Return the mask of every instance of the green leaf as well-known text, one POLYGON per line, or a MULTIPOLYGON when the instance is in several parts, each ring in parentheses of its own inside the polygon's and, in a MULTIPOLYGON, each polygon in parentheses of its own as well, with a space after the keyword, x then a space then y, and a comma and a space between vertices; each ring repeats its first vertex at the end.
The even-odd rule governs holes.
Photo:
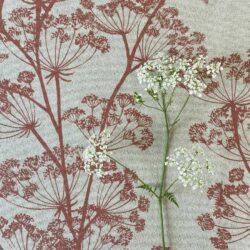
POLYGON ((139 188, 144 189, 145 190, 153 195, 155 195, 155 190, 156 192, 157 187, 151 187, 151 186, 147 184, 143 184, 139 186, 136 187, 139 188))
POLYGON ((179 206, 176 199, 175 195, 171 192, 165 191, 163 195, 163 197, 167 198, 169 201, 173 203, 179 208, 179 206))

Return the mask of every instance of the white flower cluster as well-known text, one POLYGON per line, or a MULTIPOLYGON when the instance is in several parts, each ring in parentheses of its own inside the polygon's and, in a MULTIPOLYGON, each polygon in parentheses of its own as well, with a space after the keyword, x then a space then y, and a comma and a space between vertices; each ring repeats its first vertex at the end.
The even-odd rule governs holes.
POLYGON ((110 137, 110 135, 107 131, 103 131, 100 135, 101 136, 92 135, 89 139, 89 145, 85 150, 83 154, 84 160, 84 168, 86 172, 90 175, 92 174, 96 174, 100 177, 104 175, 103 167, 105 162, 110 162, 110 158, 107 155, 107 151, 108 145, 107 147, 107 142, 110 137))
POLYGON ((175 87, 179 84, 184 84, 188 91, 190 95, 193 95, 201 97, 203 92, 207 87, 205 83, 201 79, 199 75, 200 72, 205 70, 208 76, 216 77, 222 68, 220 63, 215 63, 207 64, 205 56, 198 56, 195 60, 172 57, 169 57, 165 54, 161 53, 154 59, 149 61, 142 66, 137 72, 138 79, 140 83, 147 83, 146 91, 153 91, 154 93, 158 93, 163 91, 167 91, 171 88, 175 87))
POLYGON ((222 68, 221 63, 217 62, 218 63, 209 64, 206 66, 207 74, 207 75, 211 75, 213 79, 214 78, 219 74, 219 72, 223 70, 223 66, 222 68))
POLYGON ((208 160, 204 158, 204 152, 201 148, 195 147, 190 151, 185 148, 180 147, 175 149, 172 155, 167 158, 166 162, 166 166, 178 168, 178 178, 182 183, 184 187, 190 187, 194 190, 198 188, 201 189, 207 185, 208 174, 213 174, 213 167, 208 160))

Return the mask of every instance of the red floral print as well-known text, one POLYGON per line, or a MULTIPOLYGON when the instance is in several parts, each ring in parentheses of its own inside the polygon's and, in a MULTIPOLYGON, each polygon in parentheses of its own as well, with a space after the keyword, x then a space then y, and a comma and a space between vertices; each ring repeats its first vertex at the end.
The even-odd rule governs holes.
POLYGON ((239 54, 232 54, 228 57, 214 58, 211 62, 220 62, 224 69, 220 74, 219 82, 214 85, 213 79, 208 85, 208 86, 212 85, 214 87, 209 87, 209 91, 205 92, 204 100, 215 104, 220 105, 210 113, 210 118, 208 122, 197 123, 192 126, 189 131, 190 138, 192 142, 205 144, 209 149, 221 157, 225 159, 239 162, 242 161, 249 173, 250 169, 248 162, 248 139, 246 134, 248 129, 249 109, 249 90, 248 85, 249 71, 249 60, 243 61, 239 54), (220 147, 220 152, 216 152, 218 147, 220 147), (226 84, 229 80, 230 84, 226 85, 226 84), (221 152, 223 150, 223 155, 221 152))
POLYGON ((250 172, 249 163, 249 140, 247 135, 249 119, 249 71, 249 59, 243 60, 239 54, 235 53, 225 57, 225 56, 212 59, 211 62, 220 62, 223 68, 220 74, 219 78, 216 82, 212 79, 203 79, 209 85, 204 94, 203 100, 217 105, 209 115, 208 122, 202 122, 196 123, 190 128, 189 132, 190 138, 193 143, 200 143, 204 145, 213 152, 223 159, 228 160, 239 166, 230 170, 228 176, 229 184, 217 183, 210 186, 207 192, 208 199, 214 201, 214 207, 213 212, 198 216, 197 221, 203 231, 209 230, 216 231, 217 236, 210 239, 213 245, 217 249, 229 249, 229 245, 244 239, 248 237, 249 219, 249 199, 248 195, 249 189, 245 174, 250 172), (240 168, 241 163, 244 165, 245 169, 240 168))
MULTIPOLYGON (((114 110, 110 111, 107 121, 107 128, 110 132, 111 136, 107 144, 110 151, 127 148, 133 145, 143 150, 145 150, 153 144, 153 135, 150 129, 152 125, 152 118, 139 112, 134 108, 130 108, 135 105, 134 100, 132 95, 121 93, 116 98, 114 104, 114 110)), ((87 106, 83 109, 77 108, 70 109, 63 114, 63 120, 66 120, 74 124, 81 132, 84 137, 88 139, 88 135, 94 133, 99 136, 101 129, 102 119, 98 118, 104 116, 107 100, 93 95, 85 96, 81 102, 87 106)))
POLYGON ((215 225, 212 218, 211 218, 209 214, 205 214, 203 215, 198 217, 197 220, 199 225, 202 229, 203 231, 206 230, 211 230, 213 229, 215 225))
POLYGON ((149 59, 152 59, 158 52, 163 51, 169 52, 170 55, 179 55, 192 58, 198 55, 206 55, 206 49, 201 45, 204 40, 205 36, 198 32, 189 33, 188 27, 184 25, 182 21, 178 19, 178 10, 175 8, 165 6, 165 0, 145 1, 126 1, 120 0, 116 1, 108 0, 105 4, 95 6, 94 1, 82 0, 81 3, 84 8, 93 14, 96 28, 105 33, 121 37, 126 51, 126 68, 118 83, 114 89, 112 95, 110 96, 102 126, 102 131, 105 126, 109 111, 112 107, 114 100, 129 74, 133 72, 149 59), (131 40, 129 35, 134 32, 136 33, 136 40, 131 40), (140 20, 144 20, 145 25, 139 26, 140 20), (124 13, 130 13, 127 15, 124 13))
MULTIPOLYGON (((59 192, 61 189, 61 176, 60 171, 47 152, 40 156, 28 157, 22 164, 15 160, 7 160, 1 166, 1 177, 0 196, 7 200, 11 200, 11 197, 16 197, 15 201, 16 205, 31 209, 37 210, 54 209, 56 220, 49 224, 48 229, 43 231, 43 235, 36 241, 37 246, 42 246, 46 243, 51 245, 55 241, 60 243, 58 247, 62 244, 67 243, 70 247, 74 246, 74 241, 68 240, 61 229, 54 235, 54 239, 48 238, 51 231, 59 227, 65 228, 68 221, 62 221, 62 216, 65 212, 65 194, 59 192)), ((97 240, 100 245, 114 244, 115 245, 127 246, 133 237, 134 233, 131 229, 132 225, 137 233, 144 230, 145 222, 139 215, 140 212, 147 212, 149 207, 149 201, 144 197, 137 197, 134 188, 134 184, 136 180, 128 171, 118 171, 114 163, 107 164, 105 170, 107 174, 101 178, 99 183, 97 199, 95 203, 88 205, 87 210, 87 216, 89 224, 81 230, 91 232, 96 227, 103 232, 97 240), (101 236, 112 238, 112 231, 116 231, 121 236, 114 236, 111 242, 103 241, 101 236), (133 203, 134 205, 133 209, 130 208, 133 203), (131 221, 128 225, 127 220, 131 221)), ((85 208, 77 208, 77 202, 74 201, 80 198, 81 194, 84 190, 89 179, 88 175, 84 174, 84 164, 81 159, 81 154, 82 148, 66 146, 64 150, 68 160, 67 165, 67 174, 70 181, 72 198, 71 202, 72 206, 76 212, 74 216, 74 225, 75 230, 80 230, 81 226, 81 217, 85 208)), ((14 218, 18 223, 11 224, 11 228, 3 231, 3 238, 11 239, 16 231, 21 229, 21 224, 25 226, 34 220, 26 215, 18 215, 14 218)), ((0 222, 1 228, 5 227, 8 221, 1 217, 0 222)), ((59 148, 54 148, 54 153, 59 158, 61 153, 59 148)), ((92 234, 85 233, 83 241, 88 241, 92 234)), ((26 230, 30 233, 26 226, 26 230)))
POLYGON ((232 182, 238 181, 242 181, 244 176, 244 170, 243 170, 239 168, 234 168, 236 169, 232 169, 229 173, 229 181, 232 182))
MULTIPOLYGON (((36 217, 32 217, 23 212, 12 216, 12 220, 0 219, 2 239, 6 240, 10 248, 17 249, 20 244, 42 250, 45 246, 49 249, 103 249, 115 247, 129 248, 129 243, 136 234, 144 230, 145 222, 141 215, 149 210, 149 202, 146 197, 138 195, 135 188, 136 174, 127 170, 119 171, 114 163, 106 163, 105 168, 106 175, 99 179, 92 175, 86 174, 84 170, 83 145, 94 133, 97 137, 106 128, 112 133, 108 145, 109 150, 118 150, 134 146, 142 150, 148 149, 152 144, 154 139, 151 131, 152 118, 135 109, 133 97, 126 93, 119 93, 128 76, 160 51, 166 51, 171 55, 191 57, 206 54, 206 50, 202 45, 205 36, 198 32, 189 32, 189 28, 178 18, 178 9, 167 6, 165 0, 144 1, 108 1, 104 4, 96 6, 92 0, 81 0, 75 9, 68 13, 60 13, 60 5, 66 3, 62 0, 22 0, 19 6, 9 12, 9 16, 4 15, 6 0, 0 3, 0 43, 9 51, 0 54, 0 62, 7 60, 9 56, 14 56, 23 68, 16 74, 17 80, 0 79, 0 114, 1 120, 0 139, 6 139, 32 136, 42 150, 40 154, 27 156, 20 160, 14 158, 3 161, 0 165, 0 198, 17 206, 23 211, 36 210, 46 213, 52 211, 51 217, 47 222, 47 227, 40 228, 36 217), (83 108, 74 107, 63 113, 62 106, 64 83, 74 82, 73 75, 97 54, 109 53, 112 48, 106 36, 119 36, 125 48, 125 68, 119 80, 115 85, 109 98, 100 98, 94 95, 86 95, 82 100, 83 108), (64 130, 66 120, 74 124, 83 135, 77 146, 70 146, 65 143, 67 139, 64 130), (44 126, 49 129, 56 139, 51 144, 41 131, 44 126), (39 117, 46 117, 46 123, 39 117)), ((247 189, 241 186, 238 192, 243 192, 247 189)))
POLYGON ((30 84, 33 82, 35 76, 32 72, 26 71, 22 71, 24 72, 20 72, 18 76, 17 81, 21 83, 21 82, 25 83, 30 84))
POLYGON ((249 227, 249 210, 248 201, 249 199, 248 194, 249 190, 249 186, 245 184, 244 179, 244 170, 240 168, 236 168, 229 171, 229 179, 228 177, 230 183, 235 183, 234 185, 228 184, 217 183, 209 188, 207 192, 207 197, 211 200, 215 200, 215 205, 214 209, 212 213, 208 213, 198 216, 197 220, 198 224, 203 231, 212 230, 217 230, 217 237, 211 237, 211 241, 216 249, 229 249, 229 244, 239 241, 249 236, 247 232, 249 227))

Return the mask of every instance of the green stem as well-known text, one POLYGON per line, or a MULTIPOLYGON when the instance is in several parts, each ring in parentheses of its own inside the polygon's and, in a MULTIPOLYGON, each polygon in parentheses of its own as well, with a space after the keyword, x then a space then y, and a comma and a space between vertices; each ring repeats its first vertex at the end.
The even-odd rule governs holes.
POLYGON ((190 96, 189 94, 185 101, 182 107, 176 117, 174 121, 171 125, 171 130, 173 128, 178 121, 180 116, 185 108, 190 98, 190 96))
POLYGON ((166 249, 165 233, 164 226, 164 214, 163 209, 164 207, 163 200, 160 196, 159 200, 160 214, 161 229, 162 245, 164 250, 166 249))
POLYGON ((172 104, 175 93, 176 88, 175 86, 170 96, 169 102, 168 103, 166 107, 167 108, 172 104))
POLYGON ((147 105, 143 103, 141 105, 146 107, 160 111, 163 111, 161 109, 147 105))
POLYGON ((166 191, 169 191, 172 186, 174 186, 179 179, 177 178, 167 187, 166 191))
POLYGON ((163 198, 165 188, 165 184, 166 174, 167 168, 165 164, 169 151, 170 135, 168 119, 167 112, 167 106, 165 98, 166 97, 164 93, 162 93, 162 100, 163 108, 162 110, 164 114, 165 130, 165 143, 163 157, 162 169, 162 173, 160 185, 160 194, 158 199, 159 203, 160 214, 161 228, 162 245, 163 249, 166 249, 165 230, 164 227, 164 210, 163 212, 164 204, 164 196, 163 198))
MULTIPOLYGON (((160 109, 143 104, 144 106, 162 111, 164 115, 165 131, 165 143, 163 155, 162 172, 160 183, 160 191, 159 195, 151 188, 150 187, 150 192, 158 199, 160 216, 162 246, 164 250, 166 249, 166 238, 165 240, 166 235, 164 227, 164 194, 166 190, 165 189, 165 183, 167 172, 166 160, 168 156, 169 152, 171 133, 172 129, 177 122, 178 122, 179 118, 187 104, 189 100, 190 96, 191 95, 188 96, 179 112, 176 117, 173 123, 170 126, 168 119, 168 115, 167 111, 170 104, 171 103, 166 103, 166 93, 162 93, 161 96, 162 106, 160 102, 161 101, 157 101, 158 105, 159 105, 160 109)), ((115 162, 124 168, 129 170, 133 171, 119 161, 115 159, 111 156, 107 154, 108 157, 115 162)), ((142 179, 137 176, 138 181, 144 185, 148 187, 149 187, 149 185, 145 183, 142 179)), ((177 179, 174 181, 168 186, 167 191, 179 180, 177 179)), ((172 94, 171 96, 174 95, 174 90, 172 94)), ((172 103, 172 100, 168 101, 172 103)))

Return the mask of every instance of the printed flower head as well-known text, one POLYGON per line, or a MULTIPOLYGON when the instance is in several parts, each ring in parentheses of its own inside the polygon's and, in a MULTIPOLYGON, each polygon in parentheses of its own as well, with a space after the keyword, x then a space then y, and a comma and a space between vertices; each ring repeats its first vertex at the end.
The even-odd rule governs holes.
POLYGON ((34 73, 33 73, 29 71, 23 71, 21 72, 20 72, 18 76, 17 81, 21 83, 21 82, 25 83, 30 84, 32 83, 35 77, 34 73))
POLYGON ((197 218, 198 225, 200 226, 203 231, 207 230, 211 230, 213 229, 215 225, 213 220, 207 212, 206 214, 202 215, 197 218))
POLYGON ((249 212, 250 212, 248 204, 249 202, 249 186, 245 184, 244 175, 244 170, 240 168, 235 168, 230 170, 228 176, 229 184, 225 183, 216 183, 212 185, 208 188, 207 195, 208 199, 214 202, 214 208, 212 212, 203 214, 197 217, 197 221, 199 226, 201 227, 202 231, 211 230, 216 232, 217 237, 210 237, 211 242, 216 249, 229 249, 229 245, 241 240, 249 236, 248 232, 249 222, 249 212))
MULTIPOLYGON (((7 43, 13 40, 18 41, 18 47, 30 58, 21 60, 30 66, 30 60, 36 62, 35 51, 39 51, 40 64, 41 69, 46 75, 47 84, 56 77, 65 82, 70 82, 70 78, 74 73, 75 69, 92 59, 96 52, 106 53, 110 51, 110 46, 106 36, 98 35, 98 31, 94 24, 94 15, 89 11, 83 11, 78 7, 70 13, 47 13, 43 8, 46 9, 47 3, 42 4, 40 27, 37 31, 37 25, 35 1, 32 0, 24 2, 34 7, 26 8, 16 8, 11 11, 9 18, 5 20, 5 32, 2 33, 0 39, 7 43), (38 43, 35 38, 37 34, 40 31, 38 43)), ((19 76, 21 82, 23 78, 31 78, 23 73, 23 76, 19 76)), ((63 2, 63 0, 53 0, 53 5, 59 2, 63 2)), ((30 79, 23 81, 26 82, 30 84, 30 79)), ((85 6, 91 4, 90 0, 85 6)), ((13 54, 19 58, 18 54, 13 54)), ((42 1, 49 2, 51 1, 42 1)))
POLYGON ((230 171, 229 172, 229 181, 232 182, 239 181, 243 180, 244 176, 244 170, 240 168, 235 168, 230 171))
POLYGON ((250 62, 249 57, 247 60, 243 60, 242 56, 238 53, 234 53, 227 56, 217 57, 213 58, 210 62, 210 64, 219 64, 223 67, 223 71, 219 71, 219 77, 215 79, 207 79, 207 83, 208 87, 203 96, 202 95, 202 99, 208 102, 215 103, 222 105, 230 105, 234 104, 237 106, 243 106, 249 104, 249 93, 250 71, 250 62))
MULTIPOLYGON (((145 150, 151 146, 154 139, 151 130, 153 122, 151 117, 138 111, 135 107, 134 97, 132 95, 125 93, 119 93, 116 97, 108 114, 105 126, 110 135, 106 142, 110 150, 113 151, 134 146, 142 150, 145 150)), ((99 138, 106 109, 109 99, 99 97, 93 94, 83 97, 82 102, 85 108, 72 108, 63 113, 63 119, 74 124, 81 132, 85 139, 89 140, 89 137, 93 135, 95 138, 99 138)))
POLYGON ((196 123, 190 127, 189 132, 190 138, 192 142, 201 144, 205 144, 207 148, 217 155, 226 160, 230 160, 238 162, 243 162, 247 170, 250 171, 249 163, 249 152, 248 141, 249 143, 248 132, 249 128, 248 127, 250 115, 250 110, 249 106, 245 105, 241 106, 233 102, 227 104, 215 109, 210 113, 208 122, 204 122, 196 123))
MULTIPOLYGON (((23 86, 20 84, 13 83, 5 79, 0 81, 0 117, 1 121, 0 138, 25 137, 30 135, 33 129, 37 128, 39 125, 39 121, 36 116, 36 108, 30 100, 32 98, 34 90, 31 88, 30 84, 26 84, 23 86)), ((22 79, 30 82, 31 78, 27 79, 29 78, 22 79)))
POLYGON ((92 0, 82 0, 81 4, 86 11, 91 11, 95 19, 94 23, 98 30, 111 35, 123 36, 123 40, 128 53, 130 47, 135 49, 133 58, 129 57, 127 59, 133 63, 133 71, 148 60, 153 58, 160 51, 167 51, 171 56, 184 55, 190 58, 197 55, 205 55, 207 52, 205 48, 201 45, 205 38, 203 34, 199 32, 189 32, 189 28, 184 24, 178 16, 180 12, 176 8, 167 6, 163 3, 166 1, 150 0, 152 1, 124 0, 109 0, 102 4, 96 5, 92 0), (136 34, 136 39, 130 39, 129 33, 136 34), (140 34, 144 34, 142 39, 140 34))

